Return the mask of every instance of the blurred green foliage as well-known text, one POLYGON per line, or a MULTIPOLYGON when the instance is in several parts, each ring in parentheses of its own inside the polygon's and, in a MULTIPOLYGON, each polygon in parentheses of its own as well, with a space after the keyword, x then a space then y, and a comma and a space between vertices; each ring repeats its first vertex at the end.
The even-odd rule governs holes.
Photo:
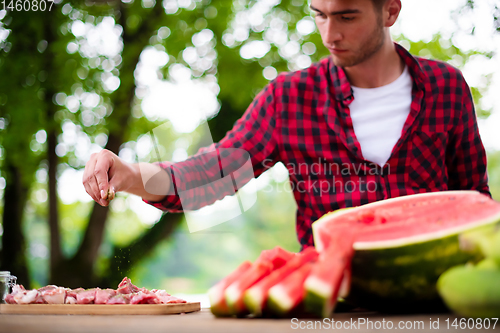
MULTIPOLYGON (((115 139, 117 152, 133 151, 132 159, 138 160, 137 141, 164 121, 144 115, 141 103, 145 95, 134 74, 144 49, 153 48, 168 55, 168 60, 157 72, 162 79, 172 81, 171 72, 178 64, 190 70, 191 78, 216 82, 220 109, 208 122, 215 142, 221 139, 268 81, 263 75, 263 69, 272 67, 278 72, 300 69, 299 56, 314 63, 328 54, 317 31, 302 34, 297 28, 297 23, 311 21, 307 1, 295 0, 277 1, 264 10, 263 18, 251 24, 249 18, 258 6, 267 6, 265 1, 244 0, 146 1, 133 0, 93 6, 79 1, 64 1, 56 5, 57 14, 50 16, 33 13, 9 13, 0 20, 0 32, 9 30, 9 34, 0 44, 0 119, 4 124, 0 130, 0 174, 8 186, 14 184, 9 167, 13 166, 21 171, 19 177, 26 186, 26 200, 17 201, 24 214, 21 219, 30 276, 33 287, 49 283, 50 233, 48 222, 50 195, 48 185, 49 155, 57 156, 57 181, 67 169, 82 170, 89 156, 77 149, 83 144, 109 148, 110 139, 115 139), (107 55, 98 50, 85 51, 87 37, 74 33, 75 24, 84 23, 87 28, 94 28, 110 17, 120 32, 121 48, 117 54, 107 55), (269 43, 270 50, 262 57, 243 59, 242 48, 249 42, 264 40, 269 43), (201 47, 194 41, 202 33, 212 32, 213 37, 201 47), (120 86, 111 90, 105 82, 111 77, 118 77, 120 86), (299 48, 295 54, 287 54, 284 47, 288 43, 299 48), (56 146, 49 148, 47 137, 53 133, 57 139, 56 146), (200 61, 188 61, 187 52, 194 50, 200 61), (97 103, 83 104, 84 98, 97 95, 97 103), (70 133, 76 133, 77 139, 71 137, 70 133), (210 60, 204 67, 202 60, 210 60)), ((119 194, 102 223, 104 233, 92 273, 104 284, 112 282, 104 279, 107 275, 131 276, 137 284, 151 288, 164 288, 171 291, 196 293, 202 292, 244 260, 254 260, 262 250, 279 245, 291 251, 300 250, 295 233, 295 203, 286 181, 273 179, 272 171, 265 174, 273 191, 259 190, 257 203, 243 215, 203 232, 190 234, 184 221, 166 240, 137 245, 152 247, 136 262, 130 262, 130 245, 151 232, 164 220, 148 226, 128 205, 127 195, 119 194)), ((79 252, 96 206, 91 203, 65 203, 58 198, 55 203, 63 258, 71 258, 79 252)), ((461 50, 437 33, 430 42, 412 41, 401 35, 393 37, 416 55, 447 61, 461 69, 473 56, 491 58, 492 54, 461 50)), ((187 134, 176 132, 171 124, 167 122, 169 129, 163 156, 171 160, 177 139, 188 141, 187 154, 195 153, 207 135, 200 130, 187 134)), ((495 199, 500 200, 500 153, 491 151, 488 156, 491 191, 495 199)), ((482 107, 481 100, 489 85, 489 80, 484 86, 471 87, 479 116, 486 119, 492 111, 482 107)), ((3 215, 5 202, 5 189, 0 209, 3 215)))

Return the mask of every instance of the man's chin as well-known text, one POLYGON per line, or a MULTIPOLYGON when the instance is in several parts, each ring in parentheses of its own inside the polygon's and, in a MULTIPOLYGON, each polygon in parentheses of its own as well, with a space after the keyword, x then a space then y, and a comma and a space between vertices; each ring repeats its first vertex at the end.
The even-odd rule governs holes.
POLYGON ((343 59, 333 54, 331 54, 331 58, 335 66, 342 67, 348 67, 352 66, 352 61, 349 60, 351 59, 343 59))

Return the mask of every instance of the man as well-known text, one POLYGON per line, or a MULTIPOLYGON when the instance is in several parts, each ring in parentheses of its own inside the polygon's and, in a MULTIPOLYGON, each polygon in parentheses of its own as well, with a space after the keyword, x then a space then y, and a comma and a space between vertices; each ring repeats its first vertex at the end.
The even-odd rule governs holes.
POLYGON ((260 93, 242 117, 220 142, 179 163, 129 165, 107 150, 92 156, 86 167, 83 181, 87 192, 98 202, 105 206, 108 187, 139 195, 146 201, 161 209, 180 212, 187 205, 196 208, 212 203, 226 193, 219 193, 216 188, 197 190, 193 184, 179 179, 197 179, 196 185, 209 184, 219 165, 218 155, 210 156, 209 151, 235 148, 248 152, 256 177, 280 160, 288 168, 292 187, 297 204, 297 236, 303 247, 313 245, 311 224, 325 213, 341 208, 355 206, 392 197, 431 191, 466 189, 478 190, 489 195, 486 170, 486 156, 478 131, 470 90, 460 72, 445 63, 412 57, 405 49, 391 41, 389 29, 396 21, 401 8, 400 0, 311 0, 311 7, 324 44, 330 50, 331 56, 304 70, 281 74, 260 93), (154 175, 154 186, 146 191, 140 173, 154 175), (192 191, 182 203, 177 194, 192 191))

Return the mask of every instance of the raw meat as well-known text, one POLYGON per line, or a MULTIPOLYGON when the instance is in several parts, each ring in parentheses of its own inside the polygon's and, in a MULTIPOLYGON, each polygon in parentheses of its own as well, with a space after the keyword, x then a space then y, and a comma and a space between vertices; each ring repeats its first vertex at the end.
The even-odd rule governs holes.
POLYGON ((159 304, 160 300, 158 296, 153 293, 144 293, 140 291, 141 292, 139 292, 135 294, 131 294, 133 295, 130 300, 130 304, 159 304))
POLYGON ((161 304, 186 303, 186 301, 176 297, 172 296, 164 290, 140 288, 132 284, 131 280, 125 277, 118 286, 117 290, 111 289, 99 289, 101 288, 85 289, 81 288, 73 289, 66 288, 53 285, 48 285, 38 289, 27 290, 21 285, 15 285, 12 292, 5 297, 5 301, 9 304, 161 304))
POLYGON ((139 288, 132 284, 130 279, 126 277, 120 282, 120 283, 118 286, 118 290, 117 288, 118 293, 125 294, 127 294, 136 293, 140 291, 139 288))
MULTIPOLYGON (((60 287, 54 287, 56 288, 46 289, 42 291, 41 290, 41 295, 44 301, 49 304, 63 304, 65 303, 66 293, 66 288, 60 287)), ((40 292, 41 287, 38 291, 40 292)))
POLYGON ((96 291, 94 303, 97 304, 107 304, 107 302, 111 297, 116 295, 117 293, 117 291, 112 289, 108 289, 102 290, 103 289, 99 289, 96 291))
POLYGON ((78 304, 93 304, 95 299, 97 288, 93 288, 95 289, 90 289, 78 292, 76 296, 78 297, 76 297, 78 304))

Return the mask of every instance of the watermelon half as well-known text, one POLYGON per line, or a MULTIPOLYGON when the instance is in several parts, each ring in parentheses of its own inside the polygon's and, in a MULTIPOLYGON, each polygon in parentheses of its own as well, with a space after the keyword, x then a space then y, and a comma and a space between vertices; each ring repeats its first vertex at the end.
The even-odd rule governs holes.
MULTIPOLYGON (((483 258, 480 249, 468 240, 468 234, 500 222, 500 204, 487 196, 475 191, 443 191, 405 196, 372 203, 352 209, 338 211, 327 214, 315 222, 312 226, 316 249, 335 260, 335 249, 342 252, 345 245, 336 243, 331 236, 347 225, 356 231, 355 240, 353 244, 354 253, 351 265, 351 285, 347 301, 362 307, 393 312, 438 311, 445 309, 436 289, 436 282, 441 274, 450 267, 471 261, 476 262, 483 258)), ((316 308, 321 302, 326 309, 336 288, 332 283, 338 284, 338 278, 332 282, 331 273, 326 269, 313 271, 314 279, 306 284, 307 293, 323 296, 313 298, 316 308)), ((322 260, 328 265, 328 258, 322 260)))

